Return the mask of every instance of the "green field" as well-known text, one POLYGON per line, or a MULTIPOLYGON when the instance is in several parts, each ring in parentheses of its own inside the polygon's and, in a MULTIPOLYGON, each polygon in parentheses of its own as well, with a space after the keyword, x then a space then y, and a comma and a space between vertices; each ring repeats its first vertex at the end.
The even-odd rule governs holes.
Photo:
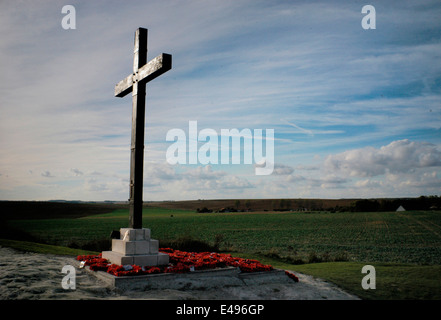
MULTIPOLYGON (((194 238, 211 244, 220 243, 220 250, 238 255, 253 257, 275 266, 307 273, 330 280, 364 298, 377 299, 393 298, 398 299, 441 299, 441 211, 431 211, 331 213, 323 212, 275 212, 209 213, 203 214, 184 210, 157 208, 145 208, 143 214, 143 226, 152 230, 152 237, 160 240, 160 246, 180 238, 194 238), (379 286, 378 290, 369 292, 361 289, 361 267, 366 264, 376 265, 379 286)), ((108 239, 111 231, 128 226, 128 210, 122 209, 104 214, 97 214, 80 218, 23 220, 8 220, 9 229, 28 234, 44 243, 59 246, 80 247, 86 243, 108 239)))
MULTIPOLYGON (((184 237, 191 237, 213 244, 216 236, 223 238, 223 250, 263 254, 271 256, 307 262, 311 259, 326 261, 386 262, 426 264, 441 264, 441 213, 432 211, 397 212, 341 213, 299 213, 295 212, 277 213, 214 213, 203 214, 174 209, 146 208, 143 215, 143 226, 152 230, 152 237, 164 241, 184 237)), ((128 211, 123 209, 108 213, 73 219, 8 220, 9 227, 25 231, 49 244, 67 246, 73 242, 79 244, 93 240, 108 238, 111 231, 128 226, 128 211)))

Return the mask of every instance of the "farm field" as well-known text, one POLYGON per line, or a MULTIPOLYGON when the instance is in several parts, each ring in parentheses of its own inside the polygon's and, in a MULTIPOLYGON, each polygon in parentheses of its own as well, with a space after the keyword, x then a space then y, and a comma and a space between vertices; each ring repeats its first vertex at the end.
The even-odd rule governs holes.
MULTIPOLYGON (((152 237, 160 240, 160 245, 181 238, 191 238, 213 244, 217 241, 223 251, 252 253, 275 258, 296 264, 311 262, 345 261, 368 262, 385 262, 441 265, 441 211, 430 211, 333 213, 321 212, 275 212, 195 213, 194 211, 162 208, 145 208, 143 212, 143 226, 152 230, 152 237)), ((13 220, 7 222, 9 227, 27 233, 47 244, 63 246, 81 245, 88 242, 108 239, 111 231, 128 225, 128 209, 119 209, 108 213, 77 218, 13 220)))
MULTIPOLYGON (((364 299, 441 299, 441 211, 369 212, 265 212, 197 213, 191 209, 145 207, 143 211, 143 226, 152 230, 152 237, 160 240, 160 247, 185 243, 186 239, 197 240, 239 257, 255 259, 278 268, 309 274, 332 282, 364 299), (362 290, 360 283, 362 277, 361 268, 367 264, 375 265, 377 275, 377 290, 362 290)), ((111 231, 128 226, 128 210, 122 206, 109 206, 104 210, 98 206, 92 207, 84 214, 84 206, 71 206, 64 212, 63 206, 47 207, 42 205, 40 210, 29 210, 27 206, 8 212, 6 217, 1 215, 0 245, 13 247, 22 250, 53 254, 83 254, 79 249, 95 252, 109 249, 111 231)))

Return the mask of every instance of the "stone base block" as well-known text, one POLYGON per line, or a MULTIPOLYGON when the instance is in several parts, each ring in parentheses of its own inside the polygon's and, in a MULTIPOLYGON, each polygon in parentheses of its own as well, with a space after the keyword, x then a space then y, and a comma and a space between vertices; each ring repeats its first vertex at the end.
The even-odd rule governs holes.
POLYGON ((164 253, 151 254, 143 255, 125 255, 121 253, 113 251, 105 251, 101 253, 103 258, 109 260, 112 264, 123 265, 127 265, 150 266, 154 266, 167 265, 169 262, 169 256, 164 253))
POLYGON ((150 229, 142 228, 143 229, 124 228, 120 228, 120 239, 112 239, 112 251, 106 251, 102 253, 102 257, 114 264, 123 265, 131 264, 129 265, 150 266, 165 265, 169 263, 169 257, 167 254, 159 253, 159 240, 151 239, 150 234, 150 229))
POLYGON ((158 240, 153 239, 147 240, 129 241, 117 239, 112 239, 112 251, 120 253, 124 255, 132 255, 153 254, 157 254, 159 249, 159 244, 158 240))
POLYGON ((139 229, 127 228, 120 228, 120 239, 122 240, 131 241, 146 240, 150 240, 151 230, 146 228, 139 229))

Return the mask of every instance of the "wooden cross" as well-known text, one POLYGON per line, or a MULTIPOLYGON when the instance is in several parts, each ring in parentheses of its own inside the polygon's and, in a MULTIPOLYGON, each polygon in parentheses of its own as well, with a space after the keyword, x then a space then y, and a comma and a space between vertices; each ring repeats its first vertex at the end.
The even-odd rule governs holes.
POLYGON ((157 77, 171 69, 172 65, 172 56, 168 54, 163 53, 147 63, 147 49, 148 29, 140 28, 135 31, 133 73, 118 83, 115 87, 115 97, 123 97, 132 91, 132 122, 131 145, 130 179, 129 220, 129 228, 142 229, 143 178, 144 135, 145 119, 145 106, 146 84, 157 77))

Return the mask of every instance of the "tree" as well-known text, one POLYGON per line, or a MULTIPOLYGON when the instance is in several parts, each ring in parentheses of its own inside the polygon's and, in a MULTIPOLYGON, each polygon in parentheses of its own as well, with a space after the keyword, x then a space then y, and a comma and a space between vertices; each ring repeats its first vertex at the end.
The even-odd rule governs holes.
POLYGON ((364 200, 360 200, 356 201, 355 206, 355 211, 360 212, 375 212, 379 211, 380 207, 380 203, 376 200, 373 200, 363 199, 364 200))
POLYGON ((280 201, 280 207, 282 210, 285 206, 285 201, 286 200, 282 199, 280 201))

